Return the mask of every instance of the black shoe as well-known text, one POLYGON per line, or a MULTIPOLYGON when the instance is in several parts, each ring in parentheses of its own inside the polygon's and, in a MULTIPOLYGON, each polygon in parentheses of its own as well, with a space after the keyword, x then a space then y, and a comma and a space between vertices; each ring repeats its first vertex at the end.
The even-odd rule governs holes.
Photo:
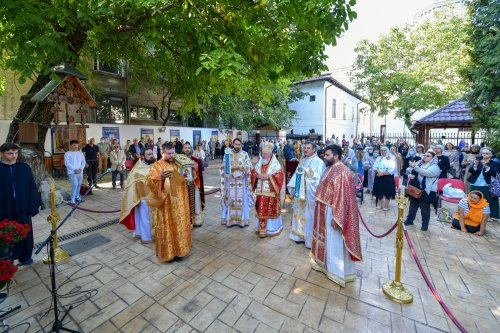
POLYGON ((96 188, 101 188, 96 184, 93 186, 96 188))
POLYGON ((33 259, 31 258, 29 258, 23 261, 20 261, 19 264, 24 266, 25 265, 31 265, 33 263, 33 259))
POLYGON ((404 221, 404 225, 408 226, 411 225, 415 225, 413 224, 415 223, 406 221, 405 223, 404 221))
POLYGON ((120 184, 120 186, 123 190, 124 187, 124 184, 122 184, 124 183, 120 184))
POLYGON ((112 185, 112 188, 115 189, 116 189, 116 185, 112 185))
POLYGON ((422 226, 420 230, 423 231, 427 231, 428 229, 428 227, 426 226, 422 226))
POLYGON ((90 191, 86 194, 89 195, 93 195, 93 193, 94 192, 90 191))

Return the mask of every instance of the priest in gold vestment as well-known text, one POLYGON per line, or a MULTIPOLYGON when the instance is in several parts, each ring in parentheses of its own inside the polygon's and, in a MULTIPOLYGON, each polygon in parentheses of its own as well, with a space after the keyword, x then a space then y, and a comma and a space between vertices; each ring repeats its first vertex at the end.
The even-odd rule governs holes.
POLYGON ((185 257, 189 252, 192 241, 191 230, 190 208, 188 195, 184 177, 178 172, 178 166, 174 163, 175 147, 170 143, 163 143, 161 151, 161 159, 154 164, 145 181, 151 192, 148 198, 148 204, 153 210, 153 218, 156 249, 156 254, 160 261, 169 261, 177 257, 185 257))

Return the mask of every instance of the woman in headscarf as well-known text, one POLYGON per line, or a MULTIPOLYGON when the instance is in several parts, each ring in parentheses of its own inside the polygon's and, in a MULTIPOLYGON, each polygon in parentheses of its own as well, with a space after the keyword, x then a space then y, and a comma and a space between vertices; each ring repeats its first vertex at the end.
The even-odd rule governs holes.
POLYGON ((427 231, 430 219, 431 211, 430 205, 436 203, 437 182, 440 171, 434 151, 430 150, 426 152, 422 161, 409 161, 409 167, 405 170, 409 178, 409 184, 423 191, 419 199, 409 195, 408 197, 410 202, 409 212, 404 225, 413 225, 418 210, 420 207, 422 219, 421 231, 427 231))
POLYGON ((375 177, 373 190, 373 194, 377 199, 377 205, 376 209, 382 209, 387 211, 389 206, 390 200, 395 198, 396 191, 394 175, 397 163, 394 157, 388 152, 388 148, 385 146, 381 146, 380 151, 381 155, 374 161, 373 169, 375 173, 375 177))
POLYGON ((356 174, 358 167, 358 162, 353 149, 349 148, 346 145, 343 150, 343 154, 342 161, 353 174, 355 185, 357 185, 357 178, 356 174))
POLYGON ((452 227, 463 232, 475 233, 480 236, 484 235, 487 222, 490 215, 490 208, 488 203, 481 192, 475 190, 470 192, 466 198, 461 199, 458 205, 457 212, 453 215, 452 227))
POLYGON ((498 197, 493 197, 489 191, 489 185, 494 178, 500 173, 500 164, 493 160, 494 156, 493 150, 488 147, 483 147, 480 152, 482 156, 478 156, 469 169, 470 175, 468 179, 470 186, 470 191, 476 190, 481 192, 488 203, 489 203, 491 212, 491 217, 497 219, 499 218, 499 206, 498 197))
POLYGON ((470 185, 467 179, 471 176, 470 175, 469 169, 472 165, 477 156, 479 156, 480 148, 481 147, 477 144, 473 144, 470 148, 469 153, 465 155, 465 156, 462 162, 462 166, 464 175, 464 180, 465 190, 467 194, 469 191, 469 187, 470 185))
POLYGON ((425 154, 425 146, 422 144, 418 144, 416 147, 416 152, 415 156, 416 156, 420 157, 420 159, 424 159, 423 158, 425 154))
POLYGON ((443 155, 448 156, 448 157, 450 161, 450 169, 449 171, 453 178, 457 178, 459 174, 459 167, 460 169, 459 160, 459 153, 456 147, 450 142, 447 142, 445 146, 445 151, 444 149, 443 155))

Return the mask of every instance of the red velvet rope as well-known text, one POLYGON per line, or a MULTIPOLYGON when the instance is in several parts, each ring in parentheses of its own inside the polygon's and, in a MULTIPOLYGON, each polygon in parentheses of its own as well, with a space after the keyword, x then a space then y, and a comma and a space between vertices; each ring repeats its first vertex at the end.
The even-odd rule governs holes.
MULTIPOLYGON (((79 206, 75 208, 77 209, 88 212, 95 213, 115 213, 120 212, 120 209, 116 210, 107 211, 105 210, 101 211, 88 209, 81 207, 80 208, 79 206)), ((74 205, 69 203, 68 204, 69 206, 74 207, 74 205)))
POLYGON ((374 234, 369 228, 364 220, 359 208, 358 209, 358 213, 362 222, 366 229, 373 237, 378 238, 382 238, 390 234, 397 226, 397 222, 392 226, 391 227, 388 231, 383 234, 379 235, 374 234))
POLYGON ((410 249, 412 255, 420 272, 426 283, 431 292, 442 308, 448 316, 462 333, 467 333, 467 330, 465 328, 458 320, 444 302, 441 297, 437 291, 433 286, 423 268, 417 255, 406 228, 404 228, 404 234, 410 249))

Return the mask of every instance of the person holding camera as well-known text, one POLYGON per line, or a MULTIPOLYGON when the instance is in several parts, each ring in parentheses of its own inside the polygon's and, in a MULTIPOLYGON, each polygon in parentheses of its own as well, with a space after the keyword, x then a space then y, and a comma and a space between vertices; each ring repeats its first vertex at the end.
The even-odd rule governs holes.
POLYGON ((491 218, 499 219, 499 206, 498 197, 492 196, 489 189, 489 185, 497 176, 500 172, 500 164, 493 160, 494 156, 493 150, 488 147, 483 147, 480 152, 480 156, 477 156, 472 165, 469 169, 470 177, 467 179, 470 184, 469 191, 477 190, 483 194, 484 199, 490 204, 491 218))
POLYGON ((406 171, 409 181, 407 189, 407 195, 410 201, 409 212, 404 225, 413 225, 418 210, 420 207, 422 220, 421 231, 427 231, 430 219, 431 208, 430 207, 431 203, 435 203, 437 190, 437 181, 441 171, 438 165, 438 161, 435 157, 436 155, 433 150, 428 150, 425 154, 423 160, 417 161, 409 161, 409 166, 406 171))

